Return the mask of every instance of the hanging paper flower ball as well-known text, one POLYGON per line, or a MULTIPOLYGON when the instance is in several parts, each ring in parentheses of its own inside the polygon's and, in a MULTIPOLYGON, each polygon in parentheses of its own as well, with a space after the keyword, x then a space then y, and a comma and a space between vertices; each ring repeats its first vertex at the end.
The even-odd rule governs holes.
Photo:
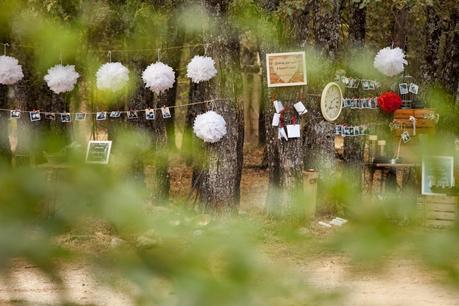
POLYGON ((399 74, 404 71, 404 65, 407 65, 407 61, 405 59, 405 55, 403 50, 399 48, 393 48, 387 47, 380 50, 376 55, 374 59, 374 67, 379 71, 385 75, 391 77, 399 74))
POLYGON ((205 142, 214 143, 219 141, 225 136, 227 132, 225 119, 220 115, 213 111, 208 111, 208 112, 198 115, 195 119, 193 127, 194 132, 197 137, 201 139, 205 142))
POLYGON ((18 64, 18 60, 16 58, 4 55, 0 56, 0 84, 7 85, 12 85, 16 83, 21 80, 24 76, 21 65, 18 64))
POLYGON ((215 68, 215 63, 213 59, 209 57, 205 56, 194 56, 193 58, 187 66, 187 77, 191 79, 194 83, 199 83, 203 81, 207 81, 213 78, 217 74, 217 70, 215 68))
POLYGON ((61 65, 56 65, 48 70, 48 74, 44 78, 48 86, 53 92, 57 94, 72 91, 80 75, 75 70, 75 65, 69 65, 65 66, 61 65))
POLYGON ((400 96, 394 92, 388 92, 383 93, 379 96, 377 101, 379 106, 384 112, 391 113, 400 108, 402 101, 400 96))
POLYGON ((175 73, 171 67, 161 62, 157 62, 148 66, 143 72, 142 77, 146 87, 155 93, 158 94, 168 89, 172 88, 175 81, 175 73))
POLYGON ((102 65, 99 69, 96 74, 97 80, 97 88, 103 90, 110 90, 114 92, 124 87, 129 80, 129 70, 119 62, 112 63, 107 63, 102 65))

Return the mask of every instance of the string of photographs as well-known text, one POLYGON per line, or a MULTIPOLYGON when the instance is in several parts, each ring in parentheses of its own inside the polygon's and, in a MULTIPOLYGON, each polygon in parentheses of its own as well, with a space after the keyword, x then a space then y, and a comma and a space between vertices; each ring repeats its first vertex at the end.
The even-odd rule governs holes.
POLYGON ((364 90, 374 90, 378 89, 381 85, 380 82, 374 80, 362 79, 358 79, 344 76, 340 75, 336 75, 335 81, 340 82, 347 88, 351 88, 356 89, 361 87, 364 90))
POLYGON ((349 126, 343 125, 336 125, 335 128, 335 135, 340 136, 347 137, 360 136, 364 136, 369 135, 370 130, 369 129, 368 125, 349 126))
POLYGON ((378 109, 377 97, 369 97, 367 98, 343 98, 342 102, 343 108, 360 109, 378 109))
POLYGON ((114 119, 120 118, 124 116, 129 120, 135 120, 140 118, 140 114, 144 114, 144 118, 147 120, 157 120, 156 112, 160 111, 162 118, 165 119, 171 118, 171 108, 185 107, 194 105, 212 103, 223 100, 219 99, 209 100, 185 104, 167 107, 166 105, 159 108, 149 108, 141 110, 135 110, 123 111, 117 110, 111 111, 89 112, 78 112, 74 113, 66 112, 43 112, 38 110, 28 111, 4 109, 0 109, 0 111, 9 112, 9 119, 20 119, 23 113, 29 114, 29 118, 31 122, 34 122, 42 120, 49 120, 53 121, 58 120, 63 123, 68 123, 73 121, 83 121, 91 116, 95 116, 95 121, 103 121, 109 118, 114 119))

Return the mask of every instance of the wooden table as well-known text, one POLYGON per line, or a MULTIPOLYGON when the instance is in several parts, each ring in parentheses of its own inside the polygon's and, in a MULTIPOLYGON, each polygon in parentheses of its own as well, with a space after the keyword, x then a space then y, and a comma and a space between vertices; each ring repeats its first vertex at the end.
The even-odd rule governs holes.
POLYGON ((414 163, 398 163, 394 164, 390 163, 367 163, 366 165, 369 170, 370 181, 368 182, 370 183, 368 187, 370 192, 374 192, 374 186, 375 174, 378 170, 381 172, 379 184, 379 193, 385 192, 386 186, 388 182, 392 187, 397 188, 397 186, 399 191, 403 191, 403 190, 409 182, 412 179, 416 180, 416 172, 412 178, 410 173, 406 181, 399 184, 397 182, 397 170, 410 169, 417 170, 420 166, 420 164, 414 163))

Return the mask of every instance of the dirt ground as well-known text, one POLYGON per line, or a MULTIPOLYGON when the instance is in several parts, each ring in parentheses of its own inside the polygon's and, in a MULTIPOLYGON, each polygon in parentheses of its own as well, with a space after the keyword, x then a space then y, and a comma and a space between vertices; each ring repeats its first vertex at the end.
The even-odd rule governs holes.
MULTIPOLYGON (((341 291, 346 293, 341 305, 358 306, 425 306, 429 305, 452 306, 459 306, 459 291, 453 289, 442 283, 439 275, 422 267, 415 260, 407 258, 391 259, 385 272, 366 270, 355 273, 355 268, 344 255, 322 255, 313 257, 285 256, 291 251, 282 245, 275 245, 265 250, 271 260, 287 263, 293 270, 301 273, 310 284, 320 290, 327 292, 341 291)), ((15 264, 11 274, 7 281, 5 276, 0 276, 0 305, 11 305, 18 301, 24 301, 33 305, 54 305, 64 294, 71 300, 78 304, 117 305, 133 305, 129 298, 96 282, 85 265, 81 264, 74 264, 63 268, 65 290, 57 286, 51 281, 42 275, 37 268, 18 260, 15 264)), ((249 213, 262 210, 267 188, 267 174, 265 170, 255 167, 261 159, 261 152, 257 152, 251 159, 246 159, 241 188, 242 194, 242 203, 241 210, 249 213)), ((177 195, 187 197, 190 191, 188 186, 191 179, 191 170, 183 165, 176 165, 171 168, 172 192, 177 195)))

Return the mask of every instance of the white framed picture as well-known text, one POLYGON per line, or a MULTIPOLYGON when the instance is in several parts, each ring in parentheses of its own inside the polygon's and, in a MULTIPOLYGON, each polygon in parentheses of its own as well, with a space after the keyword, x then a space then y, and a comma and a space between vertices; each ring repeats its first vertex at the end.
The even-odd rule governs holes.
POLYGON ((299 52, 275 53, 266 54, 266 60, 267 70, 266 68, 268 87, 300 86, 307 85, 306 62, 304 50, 299 52))
POLYGON ((422 187, 421 193, 424 195, 441 195, 441 193, 436 193, 432 190, 434 186, 435 187, 451 187, 455 185, 454 178, 454 156, 433 156, 429 157, 424 157, 422 163, 422 187))
POLYGON ((87 148, 86 157, 86 163, 95 164, 108 164, 110 156, 112 141, 89 141, 87 148))

